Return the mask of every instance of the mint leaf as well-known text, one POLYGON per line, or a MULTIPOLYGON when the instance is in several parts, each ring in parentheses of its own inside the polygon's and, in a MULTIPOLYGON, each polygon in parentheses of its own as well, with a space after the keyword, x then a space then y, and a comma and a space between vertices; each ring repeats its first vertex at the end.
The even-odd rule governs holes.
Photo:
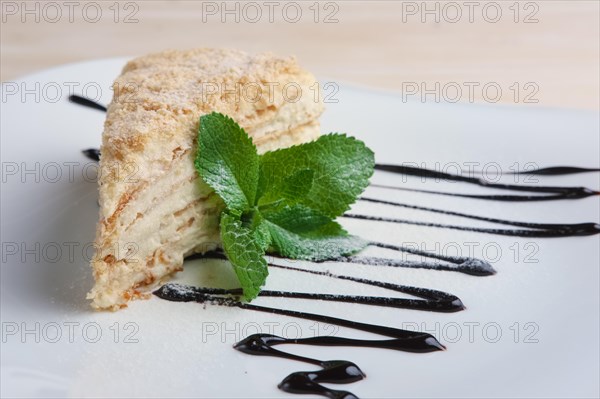
MULTIPOLYGON (((279 186, 273 187, 266 193, 263 194, 260 190, 265 188, 259 186, 257 197, 261 200, 260 201, 263 207, 267 204, 272 204, 285 202, 292 203, 299 201, 307 196, 312 187, 314 179, 314 172, 310 169, 302 169, 285 179, 283 179, 278 182, 279 186)), ((266 184, 266 180, 262 181, 266 184)))
POLYGON ((268 273, 267 263, 264 257, 265 252, 269 245, 270 239, 270 234, 266 226, 260 218, 260 215, 254 215, 250 227, 245 227, 239 217, 223 212, 221 218, 220 227, 221 238, 224 250, 233 267, 243 289, 245 299, 250 300, 254 299, 260 291, 266 280, 268 273))
POLYGON ((352 254, 362 249, 367 245, 366 241, 358 237, 349 235, 339 224, 315 210, 302 205, 284 206, 280 210, 264 212, 265 223, 272 238, 271 251, 290 258, 317 261, 331 259, 352 254))
POLYGON ((342 134, 330 134, 319 137, 316 141, 266 153, 260 156, 260 167, 259 184, 261 196, 258 201, 259 206, 274 197, 280 196, 279 190, 288 178, 305 169, 313 170, 312 186, 303 198, 299 198, 297 202, 319 211, 326 216, 333 218, 344 213, 366 187, 374 169, 374 153, 360 141, 342 134))
POLYGON ((200 117, 199 143, 195 166, 203 180, 216 192, 227 206, 220 219, 220 231, 223 248, 235 271, 247 300, 251 300, 258 295, 268 276, 267 261, 263 258, 267 250, 290 258, 319 261, 352 254, 364 248, 368 242, 349 234, 333 219, 345 212, 367 185, 374 168, 374 155, 362 142, 341 134, 326 135, 313 142, 259 155, 251 139, 237 123, 227 116, 216 112, 200 117))
POLYGON ((222 199, 230 212, 240 214, 254 205, 258 181, 259 160, 256 148, 251 139, 237 123, 227 116, 214 112, 200 117, 199 145, 195 163, 196 167, 203 179, 222 199))
POLYGON ((295 204, 291 205, 281 205, 278 207, 264 210, 262 214, 265 219, 279 226, 283 226, 287 229, 296 233, 306 233, 314 230, 326 225, 331 222, 331 218, 324 215, 317 211, 300 204, 295 204))

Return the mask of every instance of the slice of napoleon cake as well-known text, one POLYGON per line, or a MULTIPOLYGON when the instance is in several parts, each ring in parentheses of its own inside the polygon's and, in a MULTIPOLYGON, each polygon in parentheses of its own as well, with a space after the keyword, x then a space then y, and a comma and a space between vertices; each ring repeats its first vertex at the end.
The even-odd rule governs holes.
POLYGON ((99 186, 100 213, 96 237, 96 256, 91 260, 96 284, 88 295, 94 308, 115 310, 126 305, 130 299, 141 296, 171 273, 181 270, 185 256, 214 249, 220 245, 218 226, 223 202, 199 177, 194 166, 200 116, 215 111, 228 115, 241 125, 252 138, 260 153, 314 140, 320 135, 318 118, 324 109, 320 99, 315 93, 315 77, 298 66, 294 58, 281 58, 270 54, 250 55, 240 51, 209 49, 197 49, 188 51, 169 51, 140 57, 129 62, 113 85, 114 97, 108 108, 102 139, 99 186))

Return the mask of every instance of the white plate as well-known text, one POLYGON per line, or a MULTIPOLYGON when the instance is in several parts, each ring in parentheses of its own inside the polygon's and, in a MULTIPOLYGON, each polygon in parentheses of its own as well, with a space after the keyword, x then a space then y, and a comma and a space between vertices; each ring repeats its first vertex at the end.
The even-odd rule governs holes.
MULTIPOLYGON (((124 63, 124 59, 109 59, 64 66, 35 74, 14 83, 3 83, 1 122, 3 180, 2 189, 2 396, 19 397, 58 396, 87 397, 293 397, 275 387, 290 372, 312 368, 304 364, 279 359, 248 356, 232 349, 231 345, 259 327, 279 334, 310 336, 328 326, 232 308, 166 302, 157 298, 132 303, 128 309, 114 313, 92 311, 84 298, 93 281, 84 251, 93 240, 97 213, 97 191, 92 168, 80 150, 99 146, 104 114, 67 102, 70 84, 78 95, 87 83, 88 96, 95 97, 94 87, 101 88, 100 102, 110 102, 110 84, 124 63), (40 99, 28 92, 38 84, 40 99), (55 182, 57 169, 63 174, 55 182)), ((397 244, 418 245, 451 253, 461 252, 490 260, 499 273, 492 277, 475 277, 450 272, 329 264, 311 267, 448 291, 460 297, 468 307, 464 312, 445 314, 341 304, 262 298, 255 303, 310 311, 388 325, 429 330, 449 348, 444 352, 417 354, 358 348, 285 347, 290 351, 327 359, 341 358, 355 361, 369 376, 356 384, 338 386, 362 397, 546 397, 599 396, 599 236, 556 239, 523 239, 423 227, 343 220, 349 230, 366 237, 397 244)), ((323 131, 343 131, 365 140, 375 152, 379 162, 412 162, 453 172, 456 164, 466 168, 469 161, 485 169, 557 165, 600 166, 598 114, 593 112, 511 106, 405 103, 398 95, 339 85, 335 103, 329 103, 323 119, 323 131)), ((369 194, 407 202, 511 219, 544 222, 600 221, 599 199, 530 203, 503 203, 453 198, 369 188, 369 194)), ((388 294, 378 290, 272 269, 267 288, 388 294)), ((190 261, 175 280, 196 284, 235 285, 226 263, 190 261)), ((359 203, 353 211, 468 225, 477 223, 438 215, 359 203)), ((598 173, 538 178, 539 184, 600 186, 598 173)), ((472 192, 483 191, 462 183, 406 181, 413 187, 472 192)), ((404 178, 377 172, 372 181, 402 185, 404 178)), ((360 337, 369 335, 339 328, 337 335, 360 337)), ((502 176, 503 181, 512 181, 515 176, 502 176)))

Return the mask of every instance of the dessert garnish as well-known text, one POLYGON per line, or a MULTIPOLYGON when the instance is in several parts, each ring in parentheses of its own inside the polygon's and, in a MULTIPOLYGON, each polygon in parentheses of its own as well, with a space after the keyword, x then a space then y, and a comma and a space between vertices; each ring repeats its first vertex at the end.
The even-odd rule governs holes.
POLYGON ((245 299, 250 300, 257 296, 268 275, 267 263, 263 256, 268 252, 294 259, 321 261, 355 253, 368 245, 367 241, 349 234, 334 219, 341 216, 365 189, 374 170, 374 154, 363 142, 343 134, 324 135, 311 142, 269 152, 259 155, 250 137, 233 119, 217 112, 200 117, 198 148, 195 164, 199 175, 219 196, 226 205, 220 217, 220 232, 223 248, 239 279, 245 299))

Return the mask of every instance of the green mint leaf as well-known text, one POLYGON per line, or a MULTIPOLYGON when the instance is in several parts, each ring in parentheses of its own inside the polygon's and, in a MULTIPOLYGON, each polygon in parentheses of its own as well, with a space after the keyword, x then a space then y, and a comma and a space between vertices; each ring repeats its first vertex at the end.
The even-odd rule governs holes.
POLYGON ((374 154, 363 142, 342 134, 329 134, 320 137, 316 141, 266 153, 260 156, 259 190, 260 194, 258 204, 260 206, 276 197, 281 197, 280 191, 286 180, 303 170, 309 169, 313 171, 312 187, 298 202, 318 211, 327 216, 334 218, 344 213, 366 187, 374 169, 374 154))
POLYGON ((290 203, 294 203, 299 201, 308 195, 312 187, 314 179, 314 172, 310 169, 302 169, 297 171, 292 175, 285 179, 283 179, 278 182, 279 186, 273 188, 263 195, 261 192, 262 187, 259 186, 257 197, 260 198, 260 203, 264 206, 265 204, 290 203))
POLYGON ((227 116, 217 113, 200 117, 199 137, 195 165, 200 175, 225 203, 227 209, 221 214, 220 229, 222 244, 242 287, 245 299, 251 300, 258 295, 268 276, 267 263, 264 257, 267 250, 290 258, 319 261, 352 254, 364 248, 368 242, 349 234, 333 219, 345 212, 367 185, 374 169, 374 154, 360 141, 342 134, 325 135, 313 142, 259 155, 251 139, 237 123, 227 116))
POLYGON ((277 210, 264 212, 265 224, 268 228, 272 240, 270 250, 288 258, 316 261, 331 259, 352 254, 363 249, 367 245, 366 241, 358 237, 349 235, 338 223, 317 211, 302 205, 297 204, 292 206, 284 206, 277 210))
POLYGON ((221 198, 225 203, 229 211, 240 214, 254 205, 255 201, 258 182, 259 160, 256 148, 251 139, 237 123, 227 116, 215 112, 200 117, 199 140, 199 145, 195 163, 197 170, 204 180, 221 198))
POLYGON ((223 212, 221 216, 220 227, 221 238, 224 250, 233 267, 242 287, 245 299, 250 300, 254 299, 259 293, 266 280, 268 273, 267 263, 264 256, 270 242, 270 234, 266 226, 258 214, 252 215, 250 222, 247 228, 238 216, 223 212))
POLYGON ((331 222, 331 218, 324 215, 319 212, 301 204, 294 204, 292 205, 281 205, 275 208, 266 209, 262 212, 262 216, 267 220, 276 225, 281 226, 295 233, 307 233, 320 228, 331 222))

